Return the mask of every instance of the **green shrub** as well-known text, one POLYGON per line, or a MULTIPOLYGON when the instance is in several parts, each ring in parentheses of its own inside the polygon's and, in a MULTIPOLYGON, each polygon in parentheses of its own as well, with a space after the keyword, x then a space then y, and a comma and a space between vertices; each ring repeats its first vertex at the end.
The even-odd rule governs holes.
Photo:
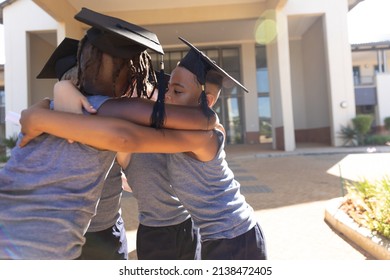
POLYGON ((8 162, 6 161, 10 158, 9 157, 7 154, 7 149, 5 148, 11 149, 16 146, 17 141, 18 137, 16 135, 11 137, 3 139, 0 141, 0 162, 8 162))
POLYGON ((390 131, 390 117, 386 117, 384 120, 386 130, 390 131))
POLYGON ((373 135, 367 135, 365 138, 365 144, 368 145, 388 145, 390 142, 390 135, 381 135, 375 134, 373 135))
POLYGON ((357 146, 358 144, 358 133, 356 129, 350 126, 345 126, 347 127, 342 126, 339 135, 344 141, 343 146, 357 146))
POLYGON ((368 114, 358 114, 360 115, 356 115, 356 117, 352 119, 352 123, 358 134, 358 142, 360 145, 364 145, 365 143, 365 138, 366 134, 370 131, 373 120, 373 116, 368 114))
POLYGON ((10 149, 11 149, 16 146, 16 145, 18 138, 15 134, 14 136, 9 137, 2 140, 2 144, 6 147, 10 149))

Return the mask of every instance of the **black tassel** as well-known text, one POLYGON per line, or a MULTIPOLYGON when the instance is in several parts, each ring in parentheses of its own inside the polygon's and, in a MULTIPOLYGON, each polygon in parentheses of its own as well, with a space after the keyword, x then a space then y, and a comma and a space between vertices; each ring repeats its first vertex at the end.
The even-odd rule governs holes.
POLYGON ((203 88, 205 87, 203 85, 202 88, 202 92, 200 96, 200 103, 201 109, 204 114, 207 118, 209 120, 215 114, 214 112, 208 105, 206 94, 203 88))
POLYGON ((151 117, 151 126, 157 129, 159 129, 163 127, 165 119, 165 94, 167 86, 166 81, 164 70, 164 65, 162 60, 161 64, 161 68, 157 78, 158 88, 158 96, 157 100, 154 105, 153 110, 151 117))

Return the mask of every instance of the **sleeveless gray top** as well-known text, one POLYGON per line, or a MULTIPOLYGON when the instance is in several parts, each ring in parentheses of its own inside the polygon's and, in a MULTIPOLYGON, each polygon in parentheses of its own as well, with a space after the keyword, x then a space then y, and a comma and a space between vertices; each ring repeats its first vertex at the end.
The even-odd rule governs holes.
POLYGON ((133 153, 129 165, 125 171, 129 184, 133 191, 134 197, 138 200, 139 221, 142 225, 159 227, 175 225, 181 223, 190 217, 190 216, 176 196, 170 184, 167 169, 167 155, 163 154, 143 154, 133 153))
POLYGON ((104 230, 109 228, 114 225, 121 214, 121 206, 122 188, 121 167, 115 160, 106 178, 101 195, 99 202, 96 209, 96 215, 92 219, 87 232, 96 232, 104 230))
POLYGON ((172 186, 179 199, 190 214, 194 222, 194 225, 199 228, 202 241, 226 238, 230 239, 240 235, 251 229, 256 223, 253 209, 246 201, 244 197, 240 192, 240 186, 239 182, 235 180, 233 173, 225 159, 224 142, 224 136, 222 132, 215 130, 218 136, 220 144, 220 148, 214 159, 208 162, 201 162, 183 153, 173 154, 167 155, 167 165, 172 186))
MULTIPOLYGON (((90 220, 95 213, 96 204, 100 196, 106 174, 114 159, 116 153, 108 151, 101 151, 79 143, 70 144, 65 140, 47 134, 43 134, 32 141, 24 148, 15 147, 11 153, 11 158, 0 172, 0 259, 75 259, 80 255, 82 246, 85 241, 83 236, 88 227, 90 220)), ((98 108, 109 97, 101 96, 93 96, 88 98, 93 107, 98 108)))

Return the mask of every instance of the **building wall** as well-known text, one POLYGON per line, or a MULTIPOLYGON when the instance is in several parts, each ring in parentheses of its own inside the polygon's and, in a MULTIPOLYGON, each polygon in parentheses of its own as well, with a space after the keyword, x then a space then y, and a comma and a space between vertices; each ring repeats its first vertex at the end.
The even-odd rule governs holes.
POLYGON ((53 79, 36 79, 35 77, 39 74, 46 62, 48 58, 52 53, 56 47, 52 43, 42 39, 41 37, 34 35, 34 33, 28 33, 30 44, 31 62, 29 65, 29 70, 31 74, 30 85, 31 93, 29 96, 29 105, 33 104, 41 100, 46 97, 52 98, 53 94, 53 86, 56 81, 53 79))
MULTIPOLYGON (((321 0, 313 1, 291 0, 280 1, 274 0, 261 0, 229 5, 201 7, 179 7, 168 10, 143 10, 135 12, 114 10, 110 11, 110 15, 128 19, 159 34, 160 41, 167 50, 181 46, 177 36, 189 34, 186 38, 198 46, 216 45, 220 46, 236 44, 241 47, 241 80, 247 86, 251 93, 245 96, 244 124, 246 131, 246 138, 249 143, 255 142, 258 135, 258 114, 257 109, 255 51, 257 25, 265 18, 270 20, 276 26, 277 36, 267 42, 267 56, 269 69, 272 123, 276 142, 272 147, 287 150, 295 150, 295 131, 329 127, 332 145, 338 145, 335 135, 339 126, 343 125, 353 117, 353 94, 350 52, 347 35, 347 0, 321 0), (321 18, 302 38, 300 42, 292 41, 289 37, 289 16, 315 15, 321 18), (341 110, 339 103, 346 100, 350 106, 346 109, 341 110), (301 103, 296 100, 305 101, 301 103)), ((19 0, 4 8, 4 25, 14 27, 5 29, 6 43, 6 55, 13 59, 7 59, 6 73, 7 95, 7 110, 18 112, 47 94, 52 84, 41 81, 33 81, 38 70, 42 66, 41 62, 46 53, 66 36, 81 39, 83 26, 72 19, 75 13, 66 0, 61 2, 41 0, 36 2, 41 4, 49 14, 45 13, 31 1, 19 0), (46 40, 45 33, 53 36, 46 40), (26 15, 21 22, 20 15, 26 15)), ((12 134, 16 129, 7 126, 7 134, 12 134)))
POLYGON ((302 40, 290 40, 290 46, 291 68, 291 83, 293 95, 293 99, 294 121, 294 125, 295 129, 303 129, 307 127, 306 107, 307 107, 306 103, 304 79, 303 64, 303 59, 302 40))
MULTIPOLYGON (((347 125, 355 115, 354 96, 351 69, 352 69, 351 52, 348 40, 347 16, 348 10, 348 6, 346 1, 329 0, 330 1, 305 1, 304 6, 301 0, 289 0, 285 6, 286 14, 290 16, 322 15, 322 27, 317 27, 318 32, 324 34, 316 36, 322 36, 323 40, 324 51, 322 60, 324 65, 317 65, 323 69, 322 77, 326 78, 326 82, 317 79, 321 84, 322 88, 319 90, 327 94, 321 96, 321 102, 328 102, 322 106, 328 107, 329 124, 330 132, 331 145, 336 146, 342 145, 341 139, 337 138, 337 134, 340 130, 341 125, 347 125), (343 108, 339 105, 344 101, 348 102, 347 108, 343 108)), ((310 120, 317 112, 307 112, 307 121, 313 122, 307 124, 309 129, 315 124, 321 125, 321 120, 326 120, 326 112, 321 108, 314 106, 318 103, 315 98, 306 101, 306 107, 319 109, 319 117, 314 119, 314 121, 310 120)), ((308 84, 313 89, 312 81, 306 77, 308 70, 305 70, 305 92, 309 92, 308 84)), ((310 49, 310 44, 315 44, 314 37, 308 44, 307 48, 303 48, 303 52, 305 56, 310 49)))
POLYGON ((376 76, 377 93, 377 97, 378 103, 381 106, 377 106, 377 112, 376 119, 377 125, 381 128, 385 127, 384 126, 384 120, 386 117, 390 117, 390 73, 381 73, 376 76))
MULTIPOLYGON (((7 58, 5 68, 6 100, 6 111, 19 113, 30 104, 32 92, 38 92, 40 88, 34 89, 31 82, 34 77, 31 72, 37 69, 33 68, 30 61, 38 58, 35 56, 43 57, 43 53, 35 51, 31 53, 30 42, 30 38, 29 33, 38 32, 47 32, 51 30, 56 30, 57 24, 53 19, 40 8, 31 1, 25 0, 19 0, 4 8, 3 12, 4 32, 5 40, 6 44, 5 49, 5 54, 7 58), (20 19, 23 14, 23 20, 20 19), (10 26, 13 28, 8 28, 10 26)), ((9 137, 19 133, 19 126, 8 122, 6 124, 6 136, 9 137)))
MULTIPOLYGON (((373 78, 375 74, 375 66, 378 65, 378 54, 376 50, 372 50, 370 51, 353 51, 352 54, 352 58, 354 68, 355 66, 359 67, 360 71, 361 80, 363 84, 371 83, 374 82, 373 78)), ((386 59, 385 65, 386 64, 387 71, 390 72, 390 50, 384 50, 384 51, 386 59)))

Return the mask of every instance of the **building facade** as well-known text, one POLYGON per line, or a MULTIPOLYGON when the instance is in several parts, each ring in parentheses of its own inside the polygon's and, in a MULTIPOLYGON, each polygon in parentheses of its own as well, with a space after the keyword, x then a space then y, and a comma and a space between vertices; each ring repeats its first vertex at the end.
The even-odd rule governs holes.
MULTIPOLYGON (((347 12, 360 0, 209 0, 185 1, 177 0, 167 1, 147 0, 139 2, 119 0, 108 1, 78 0, 14 0, 1 3, 4 27, 6 56, 5 75, 6 93, 5 97, 6 111, 17 113, 44 97, 52 97, 53 80, 39 80, 35 78, 54 49, 65 36, 80 39, 88 27, 75 20, 74 15, 84 6, 93 10, 138 24, 156 33, 166 53, 164 59, 167 71, 171 70, 188 49, 178 40, 178 36, 184 37, 202 50, 248 88, 250 93, 244 93, 230 85, 225 86, 215 109, 227 131, 228 144, 253 143, 272 143, 272 148, 292 152, 299 143, 318 143, 331 146, 341 146, 342 142, 338 135, 342 126, 348 125, 356 113, 352 71, 351 48, 348 39, 347 12)), ((19 126, 6 122, 6 135, 11 136, 19 131, 19 126)), ((160 57, 153 57, 157 63, 160 57)))

